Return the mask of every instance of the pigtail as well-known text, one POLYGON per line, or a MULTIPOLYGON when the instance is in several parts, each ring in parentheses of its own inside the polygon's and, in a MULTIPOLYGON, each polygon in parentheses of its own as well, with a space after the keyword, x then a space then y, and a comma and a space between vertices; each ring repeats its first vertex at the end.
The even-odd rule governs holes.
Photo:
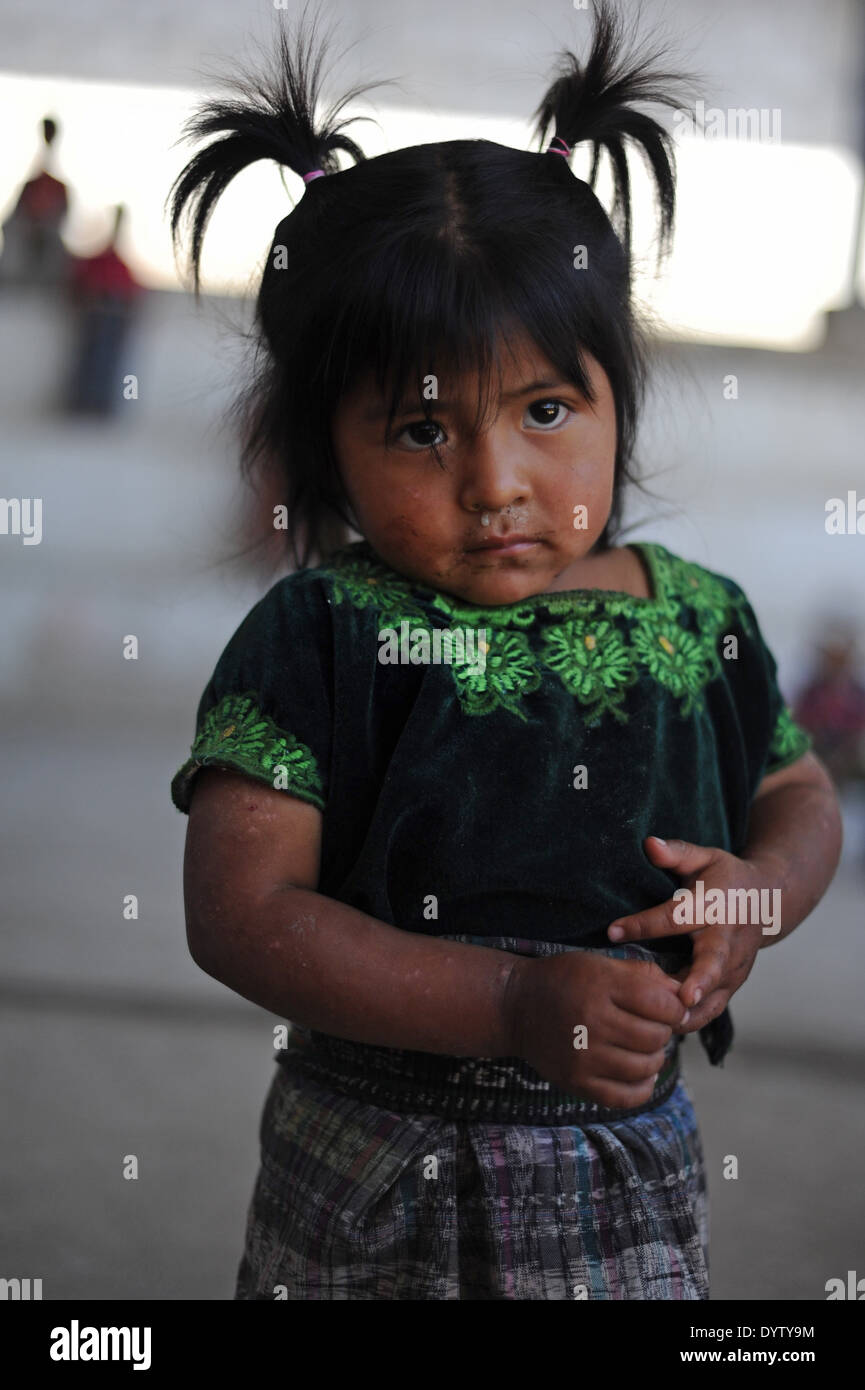
POLYGON ((340 171, 335 152, 344 151, 358 164, 366 158, 361 149, 343 130, 354 120, 368 117, 336 119, 345 105, 377 83, 354 86, 317 121, 316 116, 322 68, 330 35, 317 47, 314 23, 307 28, 305 13, 295 41, 279 28, 273 65, 257 73, 242 69, 238 75, 221 77, 222 83, 238 92, 239 100, 207 100, 183 126, 181 139, 192 140, 223 133, 223 137, 196 153, 174 181, 168 195, 172 243, 176 254, 181 239, 180 226, 184 213, 191 223, 190 262, 197 298, 199 289, 201 247, 209 218, 222 192, 239 172, 257 160, 268 158, 302 176, 320 168, 328 175, 340 171))
POLYGON ((534 114, 534 133, 541 148, 555 138, 571 147, 588 141, 592 146, 592 161, 589 184, 594 189, 602 149, 607 151, 612 167, 615 194, 611 214, 630 264, 632 223, 630 179, 625 142, 635 143, 651 167, 656 190, 659 218, 659 250, 662 255, 670 246, 675 214, 675 158, 673 137, 657 120, 631 107, 635 101, 661 104, 675 109, 679 106, 692 79, 690 74, 666 72, 654 66, 662 56, 662 49, 631 57, 625 53, 624 27, 617 11, 605 0, 594 0, 594 29, 591 51, 583 65, 572 51, 561 55, 560 72, 534 114))

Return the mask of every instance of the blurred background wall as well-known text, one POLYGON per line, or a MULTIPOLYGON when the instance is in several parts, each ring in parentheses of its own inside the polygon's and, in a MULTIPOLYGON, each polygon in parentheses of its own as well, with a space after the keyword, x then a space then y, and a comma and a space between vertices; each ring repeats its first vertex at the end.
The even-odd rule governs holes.
MULTIPOLYGON (((2 0, 0 216, 5 224, 40 169, 65 186, 68 206, 55 231, 78 268, 76 280, 20 275, 0 258, 0 454, 3 498, 42 499, 41 538, 30 545, 11 523, 0 537, 0 710, 3 719, 2 970, 5 1120, 0 1277, 42 1278, 44 1298, 230 1298, 257 1158, 257 1125, 272 1066, 272 1018, 204 977, 186 953, 180 885, 185 820, 169 803, 168 782, 189 748, 198 697, 228 636, 276 575, 236 558, 248 509, 224 412, 242 369, 250 290, 287 202, 301 196, 300 180, 259 164, 238 178, 215 214, 204 255, 205 297, 196 305, 174 270, 162 201, 192 147, 172 146, 212 64, 220 71, 271 33, 275 8, 254 0, 20 5, 2 0), (76 373, 86 352, 110 383, 108 409, 93 405, 76 373), (127 1154, 139 1157, 138 1181, 121 1176, 127 1154), (47 145, 39 123, 50 114, 59 128, 47 145), (127 636, 138 637, 138 660, 122 657, 127 636), (138 919, 123 916, 128 894, 138 897, 138 919), (83 314, 109 336, 86 338, 83 314), (105 327, 105 303, 125 305, 105 327)), ((791 701, 813 674, 818 642, 842 623, 858 634, 865 616, 865 534, 827 534, 826 501, 865 493, 861 223, 865 16, 857 0, 727 3, 644 4, 646 27, 659 26, 682 63, 704 74, 704 103, 728 121, 716 138, 684 133, 679 141, 681 221, 672 260, 657 283, 646 238, 640 292, 659 325, 655 380, 640 451, 656 500, 632 499, 632 531, 736 578, 751 596, 791 701), (762 137, 734 129, 733 109, 765 111, 762 137)), ((811 920, 762 956, 732 1008, 738 1038, 724 1069, 711 1069, 694 1043, 684 1059, 703 1129, 713 1210, 713 1297, 824 1299, 824 1282, 862 1264, 863 1012, 863 783, 843 787, 847 838, 841 871, 811 920), (722 1179, 726 1154, 739 1156, 739 1180, 722 1179)), ((323 0, 322 13, 336 24, 335 86, 387 76, 398 80, 357 110, 378 120, 353 131, 369 154, 400 144, 478 134, 520 145, 558 50, 583 44, 589 17, 570 2, 323 0)), ((861 645, 849 658, 861 682, 861 645)))

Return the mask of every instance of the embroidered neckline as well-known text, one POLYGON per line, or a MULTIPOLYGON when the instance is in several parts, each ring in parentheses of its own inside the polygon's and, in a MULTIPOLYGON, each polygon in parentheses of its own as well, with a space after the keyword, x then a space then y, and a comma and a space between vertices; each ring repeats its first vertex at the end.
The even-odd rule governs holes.
MULTIPOLYGON (((416 584, 385 565, 364 539, 341 548, 319 572, 328 582, 328 602, 372 612, 380 627, 400 628, 406 621, 423 635, 447 624, 485 628, 483 664, 462 659, 447 666, 463 713, 477 717, 503 710, 524 723, 539 716, 531 697, 553 676, 580 706, 586 730, 608 717, 620 724, 630 721, 625 702, 644 672, 668 693, 683 720, 704 707, 704 689, 722 674, 727 640, 739 641, 729 628, 738 626, 749 639, 759 641, 748 599, 737 585, 653 542, 636 543, 652 581, 653 595, 644 598, 619 590, 587 589, 534 595, 511 604, 483 608, 416 584)), ((172 797, 179 810, 188 809, 189 783, 199 767, 210 765, 235 768, 324 809, 326 796, 320 768, 312 748, 262 710, 259 693, 249 690, 227 692, 205 716, 188 759, 172 781, 172 797)), ((813 743, 784 703, 778 713, 768 749, 766 771, 776 770, 799 758, 813 743)))
POLYGON ((531 707, 526 698, 540 689, 544 671, 552 672, 583 707, 587 728, 608 715, 624 723, 629 717, 624 707, 629 691, 644 670, 676 699, 683 719, 703 704, 703 689, 722 673, 719 640, 731 622, 738 623, 746 634, 754 636, 749 606, 742 591, 713 572, 677 556, 658 543, 638 543, 655 591, 647 599, 619 590, 590 589, 538 594, 510 604, 482 607, 415 583, 386 565, 364 539, 341 549, 325 569, 331 591, 330 601, 374 612, 381 629, 399 630, 407 623, 426 631, 445 624, 486 630, 483 664, 460 661, 449 665, 460 703, 467 714, 482 715, 504 707, 520 720, 528 719, 531 707))
POLYGON ((640 554, 653 591, 650 596, 639 596, 623 590, 588 587, 537 593, 505 604, 479 604, 424 584, 400 573, 385 562, 365 538, 342 547, 324 568, 351 569, 359 561, 371 571, 367 583, 380 584, 393 595, 398 587, 403 588, 406 595, 415 594, 442 611, 461 618, 473 613, 479 616, 499 615, 500 623, 515 621, 519 626, 522 612, 527 609, 546 608, 553 612, 572 612, 581 607, 610 604, 623 613, 630 606, 643 609, 669 604, 671 596, 671 576, 662 563, 664 557, 672 558, 666 548, 654 542, 634 542, 625 547, 640 554))

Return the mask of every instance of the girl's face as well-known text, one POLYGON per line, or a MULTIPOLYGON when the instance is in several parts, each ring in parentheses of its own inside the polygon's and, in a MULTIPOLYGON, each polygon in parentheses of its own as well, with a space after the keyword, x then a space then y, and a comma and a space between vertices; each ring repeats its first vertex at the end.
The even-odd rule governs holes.
POLYGON ((454 382, 440 380, 431 421, 410 401, 404 401, 387 439, 385 403, 368 380, 342 399, 334 420, 332 438, 342 480, 361 534, 388 566, 420 583, 482 606, 512 603, 537 593, 591 586, 589 554, 604 528, 611 507, 616 446, 615 405, 609 379, 597 360, 585 352, 584 361, 596 399, 593 406, 570 382, 563 382, 555 368, 526 336, 514 343, 506 357, 494 420, 480 432, 472 432, 478 385, 475 374, 454 382), (439 445, 440 465, 429 445, 439 445))

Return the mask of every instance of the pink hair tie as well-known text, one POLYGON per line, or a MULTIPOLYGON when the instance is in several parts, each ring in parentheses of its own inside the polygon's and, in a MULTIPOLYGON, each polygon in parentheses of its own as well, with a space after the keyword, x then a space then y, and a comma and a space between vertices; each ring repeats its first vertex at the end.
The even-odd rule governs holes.
POLYGON ((558 153, 568 159, 572 151, 570 146, 560 137, 556 136, 545 152, 558 153), (563 146, 562 150, 554 148, 556 142, 563 146))
POLYGON ((325 176, 325 171, 318 169, 303 175, 303 181, 307 183, 316 178, 325 176))

